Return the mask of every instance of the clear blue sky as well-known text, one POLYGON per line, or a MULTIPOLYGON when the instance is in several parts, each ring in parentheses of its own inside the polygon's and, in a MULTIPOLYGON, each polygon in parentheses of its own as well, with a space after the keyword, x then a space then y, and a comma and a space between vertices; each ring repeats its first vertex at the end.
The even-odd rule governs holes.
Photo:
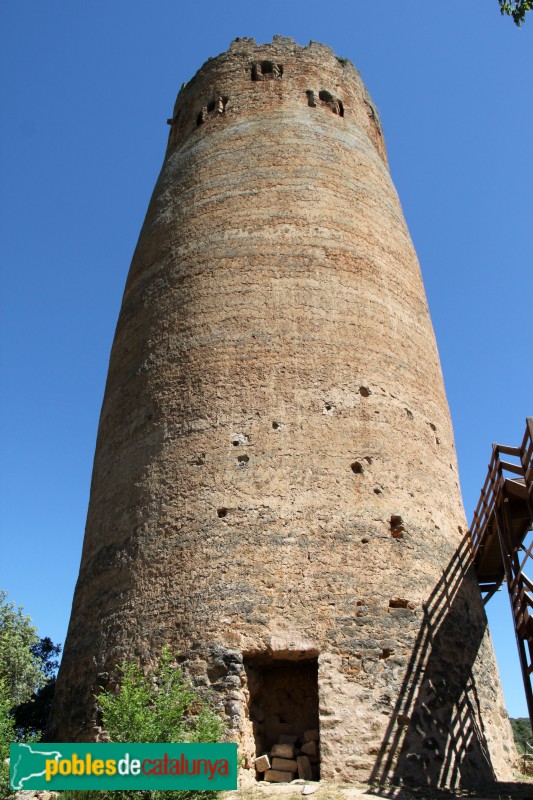
MULTIPOLYGON (((293 36, 298 43, 320 40, 357 65, 381 114, 393 176, 421 264, 436 333, 455 430, 464 502, 469 519, 483 482, 492 442, 518 443, 533 407, 533 345, 531 305, 533 290, 533 11, 522 30, 500 16, 497 0, 368 3, 357 0, 319 2, 179 2, 167 0, 94 0, 90 3, 32 0, 1 0, 0 11, 1 126, 0 130, 2 291, 1 298, 1 512, 0 586, 32 616, 41 634, 64 642, 81 550, 96 433, 110 348, 130 259, 165 151, 167 124, 177 92, 207 58, 225 50, 236 36, 253 36, 259 42, 270 41, 274 33, 293 36)), ((501 669, 508 710, 513 717, 526 715, 506 594, 489 604, 491 629, 501 669)))

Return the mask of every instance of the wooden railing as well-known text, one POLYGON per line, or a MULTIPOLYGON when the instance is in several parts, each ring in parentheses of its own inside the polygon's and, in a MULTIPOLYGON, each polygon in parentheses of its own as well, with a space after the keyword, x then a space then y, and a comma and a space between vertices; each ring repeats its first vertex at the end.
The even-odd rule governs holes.
POLYGON ((487 474, 469 531, 472 556, 481 583, 483 549, 494 545, 496 534, 501 554, 501 578, 495 581, 487 596, 489 600, 499 584, 507 582, 529 714, 533 726, 533 581, 525 574, 525 567, 533 563, 533 540, 527 547, 524 543, 527 533, 533 524, 533 418, 526 419, 526 429, 521 445, 516 447, 494 444, 487 474), (516 488, 520 488, 521 500, 516 500, 516 488), (511 456, 515 461, 502 460, 502 455, 511 456))
POLYGON ((530 503, 533 503, 533 417, 526 419, 526 429, 521 447, 513 447, 497 444, 493 445, 492 457, 488 467, 488 471, 474 515, 470 529, 472 556, 476 556, 478 549, 486 534, 488 525, 492 522, 496 504, 498 500, 503 498, 503 488, 505 480, 504 472, 508 472, 524 480, 529 494, 530 503), (520 460, 520 464, 504 461, 500 458, 500 454, 510 455, 520 460))

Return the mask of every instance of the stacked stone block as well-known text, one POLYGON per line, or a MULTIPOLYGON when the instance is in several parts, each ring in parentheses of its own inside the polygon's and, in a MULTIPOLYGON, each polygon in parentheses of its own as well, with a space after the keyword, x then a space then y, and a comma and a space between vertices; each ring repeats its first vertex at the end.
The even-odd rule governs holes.
POLYGON ((254 760, 255 769, 259 776, 263 777, 265 781, 275 783, 287 783, 297 778, 305 780, 319 780, 319 735, 317 730, 309 730, 304 732, 302 741, 295 735, 280 735, 278 743, 274 744, 269 754, 263 754, 254 760))

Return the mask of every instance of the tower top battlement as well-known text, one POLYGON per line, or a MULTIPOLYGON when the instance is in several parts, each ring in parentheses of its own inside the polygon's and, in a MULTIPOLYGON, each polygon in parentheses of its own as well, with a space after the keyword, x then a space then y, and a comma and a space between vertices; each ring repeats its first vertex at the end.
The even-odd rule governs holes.
MULTIPOLYGON (((330 47, 313 41, 303 47, 288 37, 275 36, 271 43, 259 44, 248 38, 234 40, 228 50, 216 57, 208 59, 189 82, 184 84, 178 94, 170 123, 169 151, 182 143, 205 122, 246 119, 253 115, 271 116, 274 111, 273 102, 285 116, 291 109, 295 111, 311 108, 330 112, 346 119, 347 126, 355 126, 369 136, 380 156, 386 161, 386 152, 379 115, 356 68, 346 59, 337 57, 330 47)), ((301 124, 305 125, 307 119, 302 115, 301 124)))

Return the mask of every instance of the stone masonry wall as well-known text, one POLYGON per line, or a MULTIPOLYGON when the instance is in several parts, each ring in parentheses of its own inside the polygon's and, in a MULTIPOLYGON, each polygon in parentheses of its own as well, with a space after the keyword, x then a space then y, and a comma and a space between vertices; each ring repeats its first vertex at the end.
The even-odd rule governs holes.
POLYGON ((438 357, 418 263, 389 173, 379 117, 355 68, 323 45, 313 42, 305 48, 278 36, 268 45, 237 39, 226 53, 208 61, 179 93, 172 118, 167 152, 132 262, 114 341, 98 436, 85 541, 50 737, 71 741, 99 735, 92 694, 125 656, 149 666, 168 642, 199 686, 213 686, 249 769, 257 752, 245 663, 318 660, 318 695, 322 778, 345 780, 388 779, 434 785, 508 779, 514 752, 478 587, 468 568, 463 542, 465 528, 452 431, 438 357))

